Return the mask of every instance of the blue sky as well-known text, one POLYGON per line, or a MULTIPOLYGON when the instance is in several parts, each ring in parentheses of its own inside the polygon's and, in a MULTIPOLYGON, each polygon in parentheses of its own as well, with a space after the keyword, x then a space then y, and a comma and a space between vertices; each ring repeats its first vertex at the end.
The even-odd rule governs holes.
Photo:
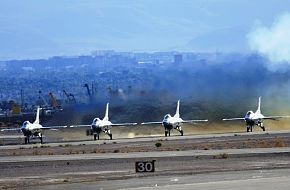
POLYGON ((0 0, 0 60, 30 58, 45 58, 56 55, 75 55, 88 54, 92 51, 100 49, 113 49, 119 51, 169 51, 173 50, 188 51, 248 51, 249 47, 247 40, 248 33, 258 25, 271 26, 277 17, 290 11, 290 0, 171 0, 55 0, 0 0))

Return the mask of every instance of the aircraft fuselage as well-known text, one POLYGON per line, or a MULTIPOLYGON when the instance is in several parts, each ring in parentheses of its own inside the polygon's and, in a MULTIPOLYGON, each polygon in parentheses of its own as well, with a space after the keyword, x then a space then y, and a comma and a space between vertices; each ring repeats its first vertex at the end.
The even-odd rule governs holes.
POLYGON ((95 118, 97 119, 94 119, 92 124, 91 127, 92 134, 94 135, 94 140, 98 139, 99 141, 99 136, 102 132, 106 134, 111 138, 109 139, 112 139, 112 135, 110 130, 112 123, 110 121, 104 120, 100 120, 99 118, 95 118))
POLYGON ((252 128, 256 125, 262 128, 263 131, 265 131, 264 123, 263 125, 262 119, 264 116, 260 113, 254 113, 251 111, 249 111, 246 115, 244 119, 246 123, 247 127, 247 132, 252 132, 252 128))
POLYGON ((183 134, 183 130, 181 129, 181 125, 183 120, 181 118, 171 117, 170 113, 169 115, 168 113, 167 116, 166 114, 162 122, 163 127, 164 125, 165 131, 165 136, 169 135, 170 137, 170 134, 171 130, 175 129, 181 133, 182 136, 183 134))

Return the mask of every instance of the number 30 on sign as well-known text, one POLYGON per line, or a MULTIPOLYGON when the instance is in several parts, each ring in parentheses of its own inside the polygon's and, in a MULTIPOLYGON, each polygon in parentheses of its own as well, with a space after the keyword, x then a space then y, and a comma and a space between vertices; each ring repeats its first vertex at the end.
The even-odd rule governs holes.
POLYGON ((141 161, 135 162, 135 165, 136 173, 151 172, 155 172, 155 161, 157 160, 153 160, 151 161, 141 161))

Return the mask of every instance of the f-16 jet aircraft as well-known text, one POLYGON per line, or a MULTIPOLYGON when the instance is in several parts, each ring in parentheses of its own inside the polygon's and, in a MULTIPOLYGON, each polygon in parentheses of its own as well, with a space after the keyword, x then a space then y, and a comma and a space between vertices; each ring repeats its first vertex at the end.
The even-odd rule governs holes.
POLYGON ((110 140, 112 140, 112 134, 110 128, 113 126, 122 126, 137 125, 137 123, 122 123, 114 124, 109 121, 109 115, 108 117, 109 107, 109 103, 107 103, 106 108, 105 115, 103 119, 102 120, 98 118, 94 118, 92 124, 88 125, 72 125, 69 127, 91 127, 91 130, 88 132, 93 135, 94 135, 94 140, 98 139, 99 141, 99 136, 102 132, 106 134, 110 137, 110 140))
POLYGON ((233 118, 223 119, 223 121, 243 120, 245 121, 247 129, 247 132, 252 132, 254 126, 256 125, 260 127, 263 131, 265 131, 265 127, 263 122, 262 121, 264 118, 265 120, 268 119, 275 120, 281 118, 289 118, 289 116, 264 116, 261 112, 261 97, 259 97, 258 105, 258 109, 257 110, 255 113, 252 111, 248 111, 245 116, 246 117, 240 118, 233 118))
POLYGON ((161 124, 164 126, 165 132, 165 137, 171 135, 171 131, 174 129, 180 132, 180 133, 182 137, 184 133, 181 126, 184 123, 204 122, 206 122, 209 120, 184 120, 181 118, 180 117, 179 110, 180 100, 178 100, 177 105, 176 112, 174 116, 173 117, 169 114, 167 114, 165 115, 163 120, 158 122, 144 122, 140 124, 143 125, 160 124, 161 124))
POLYGON ((41 108, 38 107, 37 110, 35 122, 31 123, 29 121, 25 121, 21 127, 19 128, 15 128, 3 129, 0 131, 17 131, 22 132, 25 137, 25 144, 30 143, 30 139, 37 138, 39 138, 41 143, 43 143, 43 139, 42 130, 52 130, 61 128, 65 128, 68 126, 57 126, 43 127, 40 123, 39 117, 41 108))

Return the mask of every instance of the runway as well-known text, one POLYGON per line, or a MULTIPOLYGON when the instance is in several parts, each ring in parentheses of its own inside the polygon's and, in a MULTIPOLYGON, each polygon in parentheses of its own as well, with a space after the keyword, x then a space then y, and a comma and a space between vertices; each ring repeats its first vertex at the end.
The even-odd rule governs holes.
MULTIPOLYGON (((265 176, 264 173, 271 170, 275 174, 279 169, 290 173, 290 148, 289 144, 290 131, 282 132, 270 132, 239 133, 179 136, 165 137, 127 138, 112 140, 69 142, 38 144, 0 146, 0 188, 13 188, 17 187, 49 189, 53 188, 62 189, 143 189, 154 187, 158 189, 211 189, 216 186, 222 189, 230 189, 233 185, 251 187, 246 184, 256 184, 251 180, 257 180, 252 178, 254 173, 262 171, 263 175, 256 175, 258 180, 266 178, 274 184, 281 185, 285 183, 285 175, 278 176, 274 175, 265 176), (135 161, 151 161, 155 159, 155 172, 145 174, 135 173, 135 161), (156 141, 163 144, 159 147, 155 146, 156 141), (231 176, 239 177, 227 179, 231 176), (244 178, 243 175, 252 177, 244 178), (218 177, 225 175, 223 179, 218 177)), ((262 189, 264 180, 255 182, 261 183, 262 189)))
MULTIPOLYGON (((229 140, 234 139, 234 140, 239 139, 245 139, 249 138, 262 139, 272 137, 278 138, 279 137, 290 137, 290 131, 289 130, 285 131, 269 131, 263 132, 241 133, 225 133, 196 135, 174 136, 167 137, 155 135, 155 136, 140 137, 132 138, 122 138, 110 140, 99 140, 95 141, 91 139, 89 140, 57 142, 45 142, 44 144, 40 144, 38 139, 35 140, 36 143, 28 144, 27 145, 23 144, 17 144, 13 143, 13 145, 4 145, 0 146, 1 149, 9 149, 32 148, 37 146, 41 147, 42 145, 52 147, 71 145, 73 146, 80 145, 100 145, 106 143, 106 144, 127 143, 142 142, 146 142, 162 140, 162 141, 166 140, 170 141, 179 140, 190 140, 195 139, 196 141, 200 140, 205 141, 221 140, 225 139, 229 140)), ((8 135, 0 135, 0 142, 11 138, 14 139, 21 139, 24 137, 17 135, 18 136, 8 135)))
POLYGON ((127 153, 105 154, 100 155, 96 154, 61 155, 41 156, 28 156, 0 157, 0 166, 1 170, 0 177, 0 187, 28 186, 55 184, 63 183, 65 182, 82 184, 86 182, 90 182, 108 180, 115 185, 115 180, 126 180, 122 183, 128 183, 135 178, 142 180, 147 177, 152 177, 156 180, 165 176, 171 177, 189 175, 193 176, 206 173, 257 170, 286 169, 290 169, 290 161, 289 156, 290 152, 290 148, 271 148, 267 149, 243 149, 221 150, 201 150, 166 152, 143 152, 127 153), (150 161, 155 159, 156 171, 151 174, 141 174, 135 173, 135 161, 150 161))
POLYGON ((41 188, 46 190, 59 189, 68 189, 72 190, 83 189, 91 190, 100 189, 106 190, 107 189, 113 190, 117 189, 122 190, 145 190, 149 189, 164 190, 190 190, 194 189, 205 190, 218 190, 216 189, 230 190, 234 189, 245 190, 259 189, 268 190, 284 190, 289 189, 290 183, 290 169, 279 169, 275 170, 258 170, 227 172, 221 172, 209 173, 193 175, 177 176, 153 177, 148 177, 140 179, 115 180, 113 183, 110 181, 102 181, 78 184, 55 185, 51 186, 41 186, 41 188))
POLYGON ((52 155, 48 156, 44 155, 34 156, 12 156, 0 157, 0 163, 25 162, 32 162, 55 161, 67 161, 90 160, 97 160, 120 159, 138 159, 143 158, 141 159, 159 158, 182 157, 199 157, 199 158, 211 156, 211 157, 226 154, 231 157, 256 156, 270 155, 279 154, 284 154, 290 156, 290 147, 286 147, 282 148, 266 148, 244 149, 235 149, 213 150, 200 150, 178 151, 173 151, 151 152, 143 152, 121 153, 114 153, 92 154, 83 154, 61 155, 52 155))

